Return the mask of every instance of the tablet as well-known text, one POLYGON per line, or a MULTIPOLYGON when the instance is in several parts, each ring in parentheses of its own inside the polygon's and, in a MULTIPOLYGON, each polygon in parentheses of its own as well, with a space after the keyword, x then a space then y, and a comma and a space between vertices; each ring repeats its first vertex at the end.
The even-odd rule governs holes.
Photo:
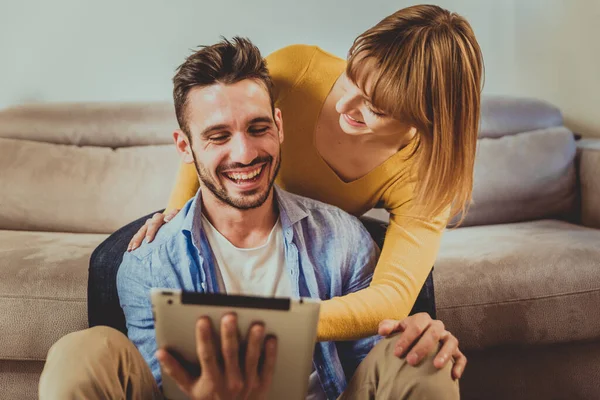
MULTIPOLYGON (((151 289, 151 296, 157 344, 158 348, 165 348, 171 351, 189 371, 196 374, 200 371, 196 350, 195 328, 198 318, 208 315, 218 336, 221 317, 228 312, 236 312, 239 330, 244 338, 252 322, 264 321, 267 334, 275 335, 278 341, 276 365, 268 400, 292 399, 304 400, 307 395, 309 376, 312 370, 312 361, 317 332, 317 327, 320 305, 319 300, 303 298, 296 300, 285 298, 268 298, 206 293, 200 293, 169 289, 151 289)), ((167 399, 184 400, 188 398, 170 377, 162 371, 163 393, 167 399)))

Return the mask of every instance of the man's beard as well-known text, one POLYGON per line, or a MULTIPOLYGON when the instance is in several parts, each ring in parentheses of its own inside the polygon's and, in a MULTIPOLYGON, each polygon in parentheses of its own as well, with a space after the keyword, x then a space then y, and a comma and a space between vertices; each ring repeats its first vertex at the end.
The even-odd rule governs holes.
MULTIPOLYGON (((260 207, 267 199, 271 192, 280 167, 281 157, 281 150, 280 150, 274 172, 267 185, 267 189, 256 198, 247 198, 258 194, 258 189, 248 192, 248 194, 235 198, 230 195, 224 186, 217 182, 211 176, 208 170, 199 164, 193 151, 192 152, 194 162, 201 184, 208 189, 221 201, 237 209, 246 210, 260 207)), ((258 157, 249 164, 245 165, 239 163, 219 166, 216 171, 217 176, 224 176, 220 173, 226 169, 247 167, 265 162, 262 173, 267 173, 266 169, 272 167, 273 157, 268 156, 266 157, 258 157)), ((221 179, 229 179, 225 177, 221 179)))

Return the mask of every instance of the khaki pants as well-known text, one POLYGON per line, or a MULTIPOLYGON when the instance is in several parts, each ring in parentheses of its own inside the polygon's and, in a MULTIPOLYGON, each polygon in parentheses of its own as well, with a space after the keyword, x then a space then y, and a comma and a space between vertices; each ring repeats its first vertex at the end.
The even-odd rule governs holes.
MULTIPOLYGON (((106 327, 100 326, 66 335, 50 348, 39 385, 39 398, 43 400, 96 399, 163 399, 160 391, 146 362, 131 341, 119 331, 106 327)), ((451 379, 451 362, 439 371, 433 365, 433 353, 415 367, 408 365, 404 360, 393 355, 394 338, 383 339, 374 347, 358 368, 344 393, 340 396, 340 400, 357 399, 424 399, 439 400, 459 398, 458 382, 451 379)))

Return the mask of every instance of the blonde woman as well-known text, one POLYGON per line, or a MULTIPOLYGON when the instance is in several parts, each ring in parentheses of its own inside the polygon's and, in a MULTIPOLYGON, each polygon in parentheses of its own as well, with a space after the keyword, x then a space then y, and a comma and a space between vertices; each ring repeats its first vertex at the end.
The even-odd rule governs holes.
MULTIPOLYGON (((275 87, 276 106, 282 110, 286 131, 278 184, 288 191, 332 204, 358 217, 378 205, 390 211, 390 220, 381 254, 370 287, 346 296, 333 298, 322 303, 318 334, 319 340, 346 340, 400 330, 405 332, 399 338, 396 354, 403 355, 414 341, 420 341, 408 354, 408 363, 417 362, 441 339, 444 344, 434 363, 439 368, 454 357, 453 377, 460 377, 466 363, 456 340, 441 323, 421 314, 406 319, 436 259, 442 233, 450 218, 461 215, 470 200, 477 135, 483 67, 481 52, 470 25, 460 16, 433 5, 419 5, 399 10, 356 38, 346 61, 314 46, 294 45, 277 51, 266 58, 275 87)), ((115 274, 132 229, 142 227, 129 243, 128 251, 138 247, 143 239, 152 240, 157 231, 198 189, 198 180, 193 164, 184 164, 181 169, 165 213, 158 213, 148 220, 139 220, 115 234, 94 253, 90 271, 106 270, 109 263, 115 274)))

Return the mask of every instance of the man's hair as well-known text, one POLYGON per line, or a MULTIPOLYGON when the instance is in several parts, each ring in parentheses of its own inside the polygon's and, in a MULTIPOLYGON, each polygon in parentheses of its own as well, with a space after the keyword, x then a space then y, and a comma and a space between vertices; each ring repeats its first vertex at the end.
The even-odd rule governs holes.
POLYGON ((249 39, 235 36, 231 41, 224 38, 219 43, 209 46, 202 46, 187 58, 184 63, 179 66, 173 79, 174 88, 173 93, 176 116, 181 130, 190 138, 187 122, 187 100, 189 91, 195 87, 203 87, 215 84, 233 84, 246 79, 252 79, 263 84, 269 94, 272 110, 274 109, 273 86, 265 61, 262 57, 259 50, 249 39))

